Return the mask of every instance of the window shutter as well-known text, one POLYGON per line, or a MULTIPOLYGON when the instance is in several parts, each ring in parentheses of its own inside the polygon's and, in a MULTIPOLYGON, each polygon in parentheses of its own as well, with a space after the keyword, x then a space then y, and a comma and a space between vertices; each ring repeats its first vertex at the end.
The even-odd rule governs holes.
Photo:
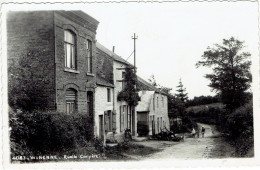
POLYGON ((109 126, 108 113, 106 110, 104 113, 104 118, 105 128, 105 132, 108 132, 109 126))
POLYGON ((116 130, 116 113, 115 109, 112 113, 112 131, 115 132, 116 130))
POLYGON ((122 110, 122 106, 119 107, 120 111, 120 131, 123 131, 123 121, 122 110))

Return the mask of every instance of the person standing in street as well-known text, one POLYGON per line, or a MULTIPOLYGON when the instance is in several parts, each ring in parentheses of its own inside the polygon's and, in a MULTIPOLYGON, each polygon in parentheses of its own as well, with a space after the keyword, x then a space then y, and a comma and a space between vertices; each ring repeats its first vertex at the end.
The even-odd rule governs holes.
POLYGON ((192 130, 192 137, 195 138, 196 132, 194 128, 192 130))
POLYGON ((204 138, 205 129, 202 125, 201 134, 202 134, 202 138, 204 138))

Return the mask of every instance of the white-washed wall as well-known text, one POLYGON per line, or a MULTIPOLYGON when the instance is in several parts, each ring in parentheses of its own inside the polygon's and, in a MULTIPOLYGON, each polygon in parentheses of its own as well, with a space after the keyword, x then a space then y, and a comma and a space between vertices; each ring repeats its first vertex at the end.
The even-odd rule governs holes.
MULTIPOLYGON (((99 115, 104 115, 104 112, 108 110, 114 111, 113 110, 113 98, 114 98, 113 88, 101 86, 97 86, 96 90, 95 91, 95 112, 94 123, 94 133, 96 137, 99 137, 100 133, 99 135, 99 115), (107 99, 107 88, 110 88, 111 96, 111 102, 108 102, 107 99)), ((104 120, 104 117, 103 118, 104 120)))

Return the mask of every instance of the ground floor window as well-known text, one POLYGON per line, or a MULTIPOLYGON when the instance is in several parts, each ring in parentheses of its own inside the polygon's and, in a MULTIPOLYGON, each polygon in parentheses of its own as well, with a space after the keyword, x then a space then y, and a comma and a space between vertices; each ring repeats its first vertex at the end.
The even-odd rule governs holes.
POLYGON ((66 113, 69 114, 70 114, 76 111, 77 109, 76 103, 77 105, 76 97, 77 95, 76 90, 72 89, 67 89, 66 92, 66 113))
POLYGON ((123 105, 119 107, 120 113, 120 130, 121 132, 125 130, 127 128, 131 128, 131 113, 129 107, 130 106, 124 105, 123 105))
POLYGON ((110 110, 106 111, 105 111, 104 115, 105 119, 105 131, 107 132, 111 132, 116 130, 116 113, 110 110))

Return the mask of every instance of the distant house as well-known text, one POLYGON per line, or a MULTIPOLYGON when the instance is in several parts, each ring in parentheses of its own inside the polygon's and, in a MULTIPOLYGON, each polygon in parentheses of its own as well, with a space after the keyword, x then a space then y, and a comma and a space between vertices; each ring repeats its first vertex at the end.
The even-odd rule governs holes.
POLYGON ((170 124, 168 114, 168 105, 167 94, 166 94, 153 86, 139 77, 138 76, 139 91, 140 89, 139 95, 141 98, 141 100, 136 108, 137 116, 137 131, 139 136, 143 136, 152 135, 159 133, 165 128, 169 130, 170 130, 170 124), (145 90, 140 90, 143 89, 145 90))

